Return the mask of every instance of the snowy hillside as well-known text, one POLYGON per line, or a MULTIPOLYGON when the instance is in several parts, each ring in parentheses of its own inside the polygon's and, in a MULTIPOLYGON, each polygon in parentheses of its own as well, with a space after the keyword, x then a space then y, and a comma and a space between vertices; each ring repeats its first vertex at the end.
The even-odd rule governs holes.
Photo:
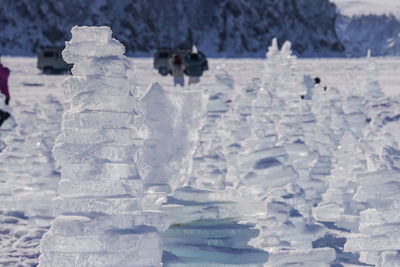
POLYGON ((399 55, 399 20, 389 15, 398 14, 399 7, 389 1, 376 4, 368 2, 350 1, 332 1, 340 6, 339 10, 327 0, 314 0, 284 1, 262 0, 252 1, 234 0, 214 1, 216 0, 196 1, 181 0, 177 1, 167 0, 135 1, 119 0, 115 1, 101 0, 93 2, 83 1, 55 1, 3 0, 0 9, 0 53, 12 55, 35 55, 40 45, 63 45, 65 40, 70 40, 70 28, 75 25, 110 25, 114 30, 114 34, 125 46, 129 55, 152 56, 155 49, 161 47, 189 46, 193 42, 209 56, 216 57, 262 57, 272 38, 277 37, 280 45, 286 40, 292 41, 292 48, 295 54, 303 57, 318 56, 343 56, 358 57, 366 55, 366 49, 370 48, 373 55, 399 55))
POLYGON ((339 15, 336 21, 336 31, 338 37, 345 48, 345 54, 350 57, 360 57, 366 55, 369 48, 372 52, 372 56, 383 56, 387 55, 400 56, 400 20, 392 15, 370 15, 372 14, 350 17, 339 15))
POLYGON ((290 1, 258 0, 254 1, 232 0, 217 1, 213 0, 198 1, 178 0, 129 1, 125 0, 71 1, 57 1, 3 0, 0 9, 0 41, 1 53, 16 55, 35 55, 40 45, 63 45, 65 40, 70 40, 70 28, 75 25, 112 25, 114 35, 126 46, 129 55, 152 55, 152 51, 159 47, 189 46, 192 41, 209 56, 263 56, 272 38, 277 37, 280 44, 287 40, 291 40, 294 52, 299 55, 338 55, 344 50, 335 32, 335 19, 337 15, 335 6, 327 0, 306 0, 290 1))

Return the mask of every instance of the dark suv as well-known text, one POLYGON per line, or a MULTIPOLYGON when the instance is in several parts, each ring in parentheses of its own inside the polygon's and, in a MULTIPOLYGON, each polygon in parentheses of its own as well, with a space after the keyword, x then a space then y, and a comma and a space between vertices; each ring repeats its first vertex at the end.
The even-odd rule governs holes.
MULTIPOLYGON (((187 56, 191 54, 191 50, 184 50, 174 49, 165 48, 161 49, 158 49, 155 54, 154 57, 153 67, 158 70, 158 71, 161 75, 165 76, 169 74, 172 74, 172 70, 171 70, 168 62, 171 57, 175 53, 179 55, 184 59, 189 57, 187 56)), ((200 51, 198 51, 198 55, 202 63, 202 65, 203 71, 208 70, 208 62, 205 55, 200 51)), ((183 60, 183 63, 187 69, 188 66, 186 65, 190 64, 190 61, 183 60)))
POLYGON ((73 64, 67 64, 63 59, 61 53, 64 48, 65 47, 58 47, 46 46, 44 47, 40 47, 38 54, 37 65, 37 66, 42 72, 46 74, 63 73, 69 73, 72 68, 73 64))

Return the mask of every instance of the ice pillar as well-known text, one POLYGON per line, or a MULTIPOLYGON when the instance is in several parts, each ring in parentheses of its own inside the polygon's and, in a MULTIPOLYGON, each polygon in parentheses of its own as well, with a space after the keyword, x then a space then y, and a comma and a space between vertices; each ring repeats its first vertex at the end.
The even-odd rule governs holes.
POLYGON ((143 184, 136 164, 138 152, 143 141, 138 132, 140 115, 135 110, 137 100, 130 92, 126 72, 131 62, 124 56, 125 48, 115 39, 111 38, 112 30, 108 27, 73 27, 72 32, 72 39, 66 43, 66 48, 63 52, 63 58, 69 63, 73 63, 72 76, 63 82, 66 95, 71 98, 71 108, 64 113, 62 121, 62 130, 55 143, 53 153, 56 159, 61 164, 62 174, 58 191, 59 197, 53 200, 53 208, 57 217, 51 224, 51 228, 41 241, 39 266, 160 266, 162 251, 159 231, 166 228, 164 214, 157 212, 144 212, 141 207, 143 192, 143 184))

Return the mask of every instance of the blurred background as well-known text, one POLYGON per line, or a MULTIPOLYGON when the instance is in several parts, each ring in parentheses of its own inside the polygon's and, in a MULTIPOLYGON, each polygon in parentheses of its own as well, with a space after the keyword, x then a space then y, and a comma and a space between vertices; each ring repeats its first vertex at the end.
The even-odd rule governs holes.
POLYGON ((121 41, 127 49, 127 56, 152 57, 156 50, 163 47, 189 49, 194 45, 209 57, 263 57, 273 37, 277 37, 279 45, 288 39, 292 44, 293 53, 300 57, 358 57, 365 56, 370 48, 373 56, 391 56, 400 54, 400 22, 396 15, 400 14, 398 1, 362 0, 364 1, 328 0, 199 0, 98 0, 94 1, 80 0, 61 0, 57 1, 47 0, 34 1, 28 0, 2 0, 0 7, 0 53, 4 55, 33 56, 37 54, 41 46, 63 46, 65 41, 70 39, 70 28, 75 25, 97 26, 102 25, 111 26, 115 37, 121 41))

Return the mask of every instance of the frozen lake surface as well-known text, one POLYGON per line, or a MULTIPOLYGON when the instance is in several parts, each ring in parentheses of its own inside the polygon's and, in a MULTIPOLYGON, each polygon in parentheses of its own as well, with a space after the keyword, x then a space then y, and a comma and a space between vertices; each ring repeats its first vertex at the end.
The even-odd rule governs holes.
MULTIPOLYGON (((180 187, 175 194, 170 194, 163 208, 172 218, 173 225, 164 235, 164 261, 166 266, 215 266, 211 264, 242 264, 248 266, 259 266, 268 260, 267 266, 287 266, 283 264, 307 264, 295 266, 327 266, 318 264, 326 260, 333 266, 363 266, 363 262, 400 263, 398 252, 400 248, 400 220, 398 216, 400 189, 400 97, 400 58, 373 58, 373 70, 367 59, 297 59, 293 73, 283 74, 279 82, 272 82, 268 77, 272 72, 265 69, 265 59, 209 59, 210 70, 205 72, 198 87, 174 87, 171 76, 160 76, 149 58, 132 58, 133 68, 127 75, 136 78, 139 98, 145 96, 150 85, 156 81, 170 97, 192 90, 205 90, 216 93, 221 90, 233 108, 222 111, 214 126, 208 121, 210 127, 215 127, 215 135, 220 135, 223 158, 216 159, 205 151, 184 159, 189 162, 197 160, 192 170, 197 176, 204 170, 206 162, 221 169, 215 177, 225 176, 223 182, 211 184, 196 182, 189 184, 200 191, 180 187), (301 84, 305 75, 321 78, 321 83, 313 97, 306 105, 286 92, 273 86, 290 84, 290 76, 296 76, 294 84, 301 84), (268 114, 263 130, 268 130, 267 122, 278 124, 282 132, 270 134, 278 139, 269 144, 267 140, 261 142, 245 130, 257 124, 257 115, 268 114), (275 92, 276 96, 256 105, 266 110, 253 109, 244 115, 236 103, 249 107, 254 99, 241 100, 246 88, 275 92), (305 141, 297 142, 292 119, 296 111, 286 108, 291 104, 299 108, 300 120, 298 126, 305 141), (370 84, 379 86, 385 97, 373 99, 367 89, 370 84), (261 180, 262 175, 278 178, 274 182, 261 180), (245 177, 249 181, 244 185, 234 177, 245 177), (240 151, 231 148, 236 144, 241 145, 240 151), (307 115, 314 118, 312 122, 306 119, 307 115), (241 172, 253 169, 246 175, 241 172), (279 102, 286 97, 291 100, 279 102), (246 118, 241 126, 241 118, 246 118), (241 253, 242 257, 232 257, 241 253), (387 245, 388 239, 393 246, 387 245), (276 228, 267 228, 274 224, 276 228), (335 250, 323 250, 329 247, 335 250)), ((2 57, 2 63, 11 70, 9 84, 11 96, 9 110, 18 126, 19 136, 12 139, 26 144, 14 144, 19 157, 2 161, 0 168, 0 199, 7 207, 6 189, 14 183, 16 187, 24 185, 26 177, 5 172, 6 164, 22 167, 37 153, 24 138, 32 134, 43 137, 46 144, 54 143, 63 110, 67 109, 69 102, 60 85, 67 75, 44 75, 37 70, 35 58, 2 57)), ((45 225, 26 214, 8 212, 0 209, 0 266, 36 266, 39 254, 38 241, 47 229, 45 225)), ((59 180, 57 163, 39 160, 44 168, 35 172, 23 171, 33 176, 43 176, 47 184, 42 195, 52 198, 51 191, 56 189, 47 179, 59 180), (55 173, 47 172, 50 163, 55 173)), ((28 205, 26 199, 20 204, 35 212, 36 204, 28 205)), ((199 136, 205 140, 210 137, 203 127, 199 136)), ((41 159, 50 152, 40 146, 41 159)), ((37 200, 41 208, 45 210, 44 200, 37 200)), ((29 140, 37 141, 39 137, 31 136, 29 140)), ((170 170, 177 167, 171 163, 170 170)), ((188 107, 181 112, 190 112, 188 107)))

